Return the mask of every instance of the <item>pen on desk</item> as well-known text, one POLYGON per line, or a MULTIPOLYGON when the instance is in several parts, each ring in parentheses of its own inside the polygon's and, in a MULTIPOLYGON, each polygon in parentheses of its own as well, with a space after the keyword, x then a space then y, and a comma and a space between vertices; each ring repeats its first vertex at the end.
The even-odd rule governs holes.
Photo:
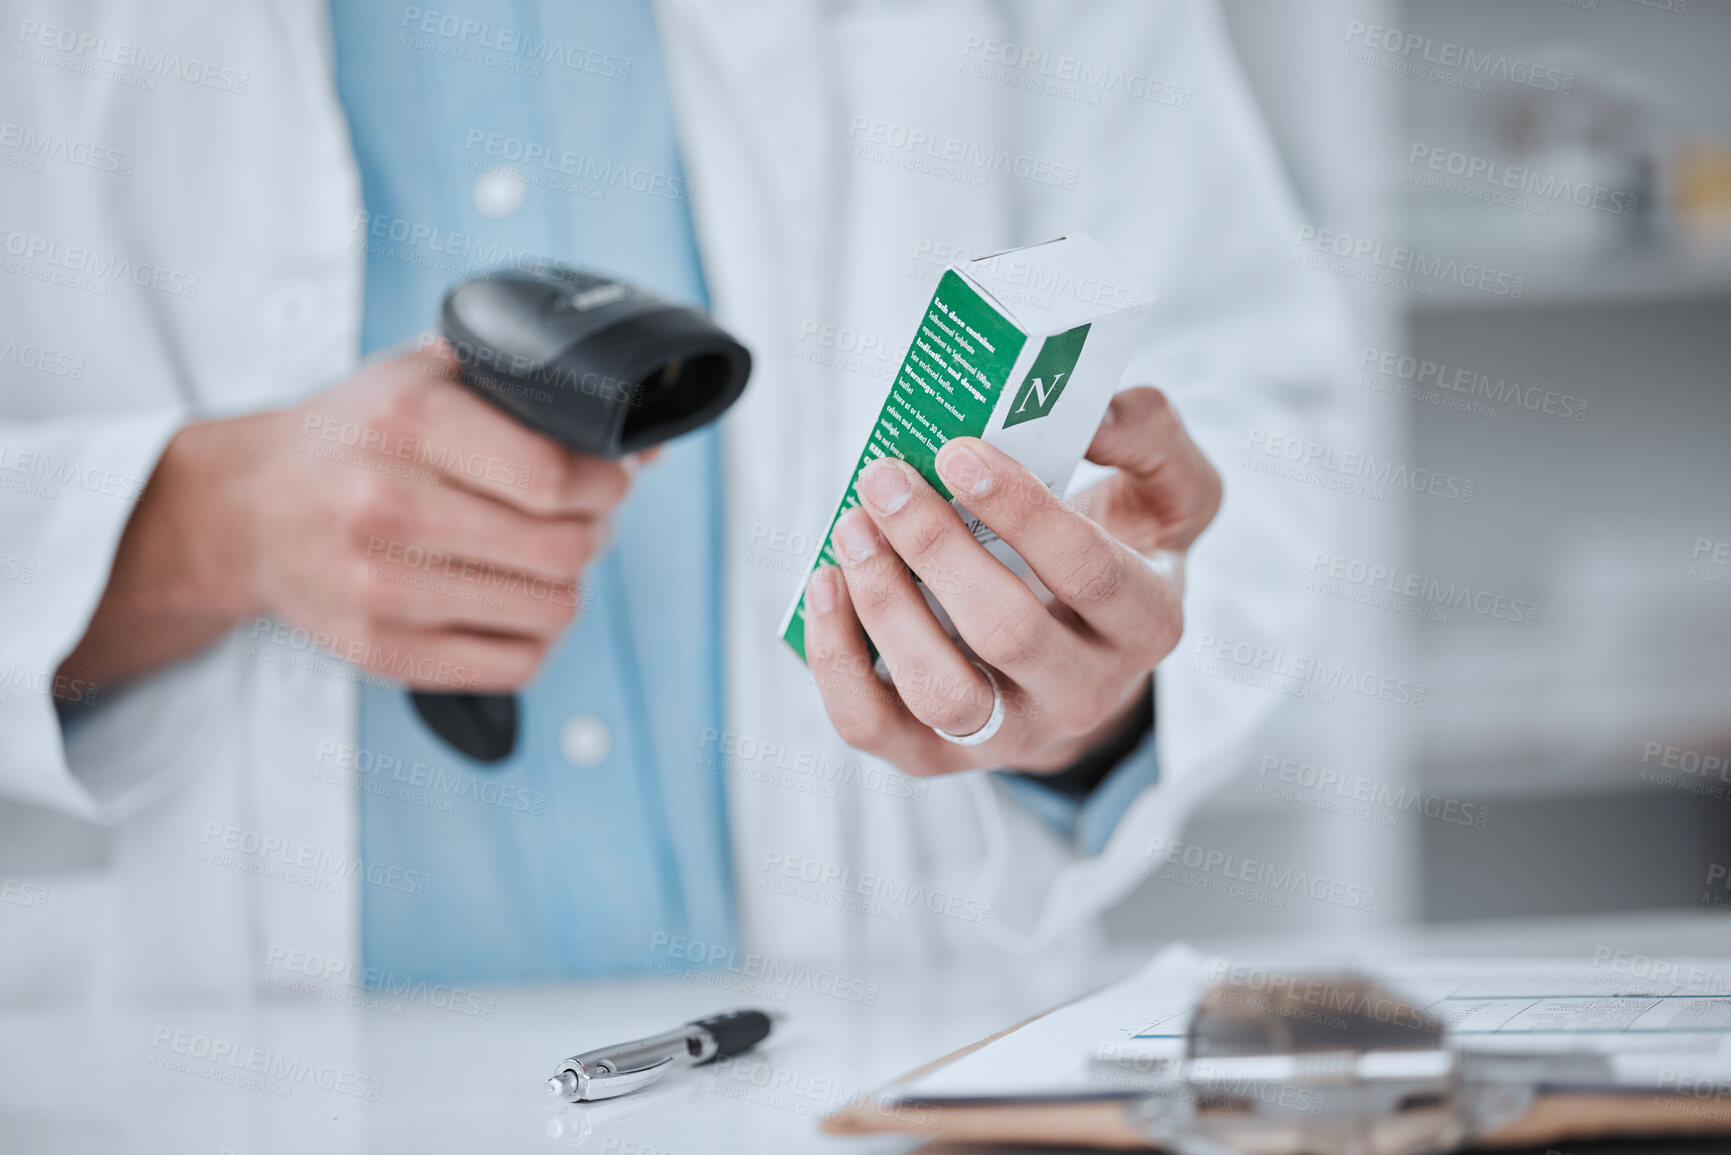
POLYGON ((759 1010, 741 1009, 695 1021, 654 1036, 585 1052, 564 1060, 546 1084, 548 1094, 568 1102, 590 1101, 614 1097, 648 1086, 663 1077, 675 1065, 694 1066, 747 1051, 768 1036, 780 1016, 759 1010))

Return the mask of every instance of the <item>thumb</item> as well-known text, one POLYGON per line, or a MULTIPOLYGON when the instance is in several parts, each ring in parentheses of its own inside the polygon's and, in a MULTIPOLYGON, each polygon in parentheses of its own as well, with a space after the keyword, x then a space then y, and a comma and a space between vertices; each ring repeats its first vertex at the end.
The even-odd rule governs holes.
POLYGON ((1086 456, 1091 462, 1115 468, 1120 472, 1101 484, 1096 517, 1107 531, 1136 549, 1185 549, 1211 522, 1220 505, 1223 487, 1218 473, 1188 435, 1165 393, 1150 387, 1138 387, 1116 394, 1086 456))
POLYGON ((1086 455, 1087 459, 1098 464, 1117 468, 1139 479, 1153 480, 1169 462, 1177 444, 1189 441, 1170 402, 1160 390, 1144 386, 1126 390, 1115 395, 1086 455))

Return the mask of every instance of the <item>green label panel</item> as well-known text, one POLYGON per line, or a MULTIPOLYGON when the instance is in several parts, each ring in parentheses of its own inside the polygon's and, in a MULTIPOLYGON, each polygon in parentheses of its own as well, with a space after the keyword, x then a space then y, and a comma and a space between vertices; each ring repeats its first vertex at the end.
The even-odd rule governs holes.
POLYGON ((1076 365, 1090 328, 1088 323, 1050 337, 1045 340, 1012 404, 1004 422, 1004 429, 1050 414, 1076 365))
MULTIPOLYGON (((831 521, 813 568, 836 562, 831 537, 839 516, 860 503, 856 486, 863 469, 878 457, 895 456, 909 463, 947 499, 951 496, 935 471, 935 456, 950 438, 982 434, 1027 337, 980 296, 953 270, 945 271, 855 469, 843 499, 831 521)), ((804 594, 782 638, 804 659, 804 594)))

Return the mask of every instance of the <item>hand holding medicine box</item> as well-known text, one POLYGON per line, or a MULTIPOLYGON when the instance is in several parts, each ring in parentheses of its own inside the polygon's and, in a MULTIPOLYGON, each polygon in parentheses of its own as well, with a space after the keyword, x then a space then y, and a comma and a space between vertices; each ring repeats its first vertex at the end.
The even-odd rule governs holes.
MULTIPOLYGON (((934 469, 937 451, 952 437, 977 436, 1019 461, 1053 493, 1062 496, 1091 443, 1151 313, 1154 298, 1135 276, 1089 236, 1074 235, 956 265, 944 271, 828 529, 813 568, 837 562, 831 537, 840 515, 861 502, 856 489, 860 474, 875 458, 894 455, 914 467, 942 496, 952 497, 934 469)), ((1050 597, 1020 557, 958 502, 951 500, 966 525, 989 550, 1045 598, 1050 597)), ((783 619, 782 638, 804 659, 804 589, 783 619)), ((950 630, 947 613, 934 603, 939 620, 950 630)))

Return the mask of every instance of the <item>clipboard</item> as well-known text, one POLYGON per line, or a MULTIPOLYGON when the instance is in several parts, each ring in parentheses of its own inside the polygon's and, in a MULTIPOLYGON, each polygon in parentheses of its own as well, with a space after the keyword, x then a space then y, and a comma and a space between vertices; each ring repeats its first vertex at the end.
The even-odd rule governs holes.
MULTIPOLYGON (((933 1108, 929 1123, 910 1117, 904 1108, 884 1105, 877 1092, 862 1096, 822 1121, 823 1132, 839 1136, 900 1133, 948 1143, 1002 1143, 1086 1147, 1107 1150, 1159 1150, 1145 1132, 1134 1124, 1123 1101, 947 1105, 933 1108)), ((1530 1148, 1574 1140, 1625 1138, 1693 1138, 1731 1134, 1731 1099, 1713 1105, 1674 1095, 1544 1095, 1520 1121, 1479 1141, 1482 1148, 1530 1148)), ((890 1086, 900 1085, 946 1065, 998 1039, 1042 1014, 903 1075, 890 1086)))
MULTIPOLYGON (((946 1143, 1014 1143, 1058 1146, 1067 1145, 1122 1150, 1145 1150, 1153 1147, 1141 1130, 1133 1126, 1122 1102, 977 1104, 939 1106, 928 1118, 912 1118, 898 1107, 887 1106, 877 1091, 858 1098, 820 1122, 826 1134, 860 1136, 884 1132, 908 1134, 946 1143)), ((1070 1005, 1066 1003, 1031 1017, 914 1070, 891 1082, 890 1087, 903 1085, 938 1070, 1070 1005)))
MULTIPOLYGON (((823 1131, 835 1135, 900 1133, 948 1144, 995 1143, 1065 1145, 1111 1150, 1161 1150, 1135 1106, 1140 1098, 1129 1093, 1083 1098, 1033 1094, 1012 1098, 951 1098, 927 1102, 896 1095, 894 1090, 938 1074, 1032 1026, 1075 1011, 1078 1004, 1102 997, 1107 991, 1052 1008, 906 1074, 879 1091, 861 1097, 822 1121, 823 1131)), ((1704 1096, 1699 1085, 1667 1092, 1634 1085, 1626 1089, 1541 1090, 1513 1120, 1481 1133, 1474 1149, 1542 1146, 1572 1140, 1624 1138, 1694 1138, 1731 1134, 1731 1075, 1710 1085, 1704 1096)), ((1709 999, 1715 1013, 1731 1012, 1731 997, 1719 998, 1715 993, 1696 996, 1610 996, 1631 999, 1682 997, 1709 999)))

